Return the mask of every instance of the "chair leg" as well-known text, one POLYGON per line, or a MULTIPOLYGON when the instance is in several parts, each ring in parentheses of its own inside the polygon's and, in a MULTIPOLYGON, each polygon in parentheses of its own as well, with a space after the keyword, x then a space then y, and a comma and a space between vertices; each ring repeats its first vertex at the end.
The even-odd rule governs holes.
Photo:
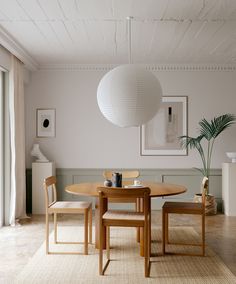
POLYGON ((45 227, 46 231, 45 229, 46 233, 46 254, 50 253, 49 252, 49 217, 47 212, 45 216, 46 222, 46 229, 45 227))
POLYGON ((205 216, 206 215, 202 214, 202 256, 205 256, 205 216))
POLYGON ((165 252, 165 248, 166 236, 166 221, 165 214, 166 216, 164 209, 162 209, 162 252, 164 256, 165 252))
POLYGON ((146 225, 148 224, 145 224, 144 229, 144 257, 145 273, 145 277, 149 277, 149 258, 148 260, 149 251, 148 253, 149 247, 149 226, 146 225))
POLYGON ((100 223, 99 228, 99 274, 102 275, 103 275, 103 234, 101 234, 102 230, 102 226, 100 223))
MULTIPOLYGON (((174 255, 197 256, 205 256, 205 215, 202 214, 202 226, 201 239, 201 243, 187 243, 171 242, 171 244, 176 245, 182 245, 197 246, 201 248, 201 252, 199 253, 180 253, 172 252, 170 253, 174 255)), ((169 225, 168 227, 169 219, 169 213, 164 211, 164 208, 162 211, 162 251, 163 255, 167 253, 166 250, 166 244, 170 244, 169 239, 169 225)))
POLYGON ((151 249, 151 215, 150 213, 149 227, 149 238, 148 239, 149 241, 148 246, 149 244, 148 253, 148 259, 150 264, 151 249))
POLYGON ((87 255, 88 253, 88 210, 86 209, 84 213, 84 254, 87 255))
MULTIPOLYGON (((149 231, 149 256, 151 253, 151 215, 150 213, 149 220, 149 227, 148 225, 149 231)), ((151 213, 151 210, 150 211, 151 213)))
POLYGON ((92 206, 89 210, 89 243, 92 244, 92 206))
POLYGON ((169 215, 167 212, 165 215, 165 241, 168 245, 169 241, 169 215))
POLYGON ((139 231, 140 229, 140 256, 142 256, 143 258, 144 254, 144 228, 142 227, 140 227, 139 231))
POLYGON ((57 241, 57 213, 54 213, 54 242, 56 245, 57 241))
POLYGON ((107 260, 110 260, 110 226, 107 226, 107 230, 106 243, 107 256, 107 260))

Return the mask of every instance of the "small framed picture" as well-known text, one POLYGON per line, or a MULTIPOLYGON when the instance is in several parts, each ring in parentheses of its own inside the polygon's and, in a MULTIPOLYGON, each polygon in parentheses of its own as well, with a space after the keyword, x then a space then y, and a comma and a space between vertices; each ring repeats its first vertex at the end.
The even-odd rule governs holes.
POLYGON ((39 137, 55 137, 55 109, 37 109, 36 112, 36 127, 37 131, 36 136, 39 137))

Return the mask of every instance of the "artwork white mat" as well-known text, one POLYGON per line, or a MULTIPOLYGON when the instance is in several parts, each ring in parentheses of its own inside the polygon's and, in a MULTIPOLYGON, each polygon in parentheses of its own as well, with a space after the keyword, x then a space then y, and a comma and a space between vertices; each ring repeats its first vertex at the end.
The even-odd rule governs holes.
POLYGON ((187 135, 187 97, 185 96, 175 97, 177 96, 162 96, 162 104, 159 110, 152 120, 145 124, 141 126, 140 137, 141 135, 141 155, 166 155, 187 155, 187 149, 182 149, 178 136, 187 135))
POLYGON ((55 109, 37 109, 36 113, 37 119, 37 137, 55 137, 55 109))

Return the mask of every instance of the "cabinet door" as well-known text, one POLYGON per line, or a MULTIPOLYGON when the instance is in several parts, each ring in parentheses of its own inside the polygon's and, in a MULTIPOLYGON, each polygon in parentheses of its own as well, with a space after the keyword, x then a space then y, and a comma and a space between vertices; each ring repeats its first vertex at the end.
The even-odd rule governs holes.
POLYGON ((236 196, 236 189, 235 191, 236 185, 236 163, 223 163, 222 171, 222 191, 223 205, 223 209, 224 213, 228 216, 236 216, 236 208, 235 204, 236 196))
MULTIPOLYGON (((45 195, 43 185, 44 179, 50 176, 55 175, 55 168, 54 163, 50 162, 48 163, 33 163, 32 166, 32 213, 35 214, 45 214, 45 195)), ((52 191, 50 191, 49 194, 49 201, 52 201, 52 191)))

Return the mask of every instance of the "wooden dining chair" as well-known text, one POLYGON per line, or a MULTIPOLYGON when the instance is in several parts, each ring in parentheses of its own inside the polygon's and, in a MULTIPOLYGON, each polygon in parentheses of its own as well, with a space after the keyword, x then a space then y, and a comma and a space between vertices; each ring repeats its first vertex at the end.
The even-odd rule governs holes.
POLYGON ((205 207, 206 191, 208 187, 208 178, 204 177, 202 181, 202 203, 186 202, 165 202, 162 208, 162 248, 163 254, 166 254, 166 244, 185 245, 196 246, 200 246, 201 248, 201 253, 173 253, 173 252, 170 254, 189 255, 204 256, 205 254, 205 207), (202 226, 201 243, 196 244, 194 243, 178 243, 170 242, 169 239, 169 228, 168 221, 169 223, 168 216, 170 214, 188 214, 201 215, 202 226))
MULTIPOLYGON (((127 179, 134 179, 139 177, 140 175, 139 171, 135 170, 133 171, 123 171, 121 172, 122 176, 122 178, 127 179)), ((103 172, 103 177, 106 179, 112 180, 110 179, 112 179, 112 175, 114 171, 107 170, 103 172)))
POLYGON ((102 187, 98 187, 99 199, 99 232, 103 231, 104 227, 108 228, 107 229, 106 239, 107 261, 103 268, 103 250, 102 246, 103 242, 103 234, 101 233, 99 235, 99 274, 104 275, 106 269, 110 261, 110 226, 129 227, 142 227, 144 232, 143 244, 144 248, 144 265, 145 277, 149 277, 150 269, 150 225, 151 227, 150 220, 150 190, 148 187, 140 188, 114 188, 102 187), (108 208, 107 203, 111 198, 116 199, 129 198, 139 198, 143 200, 143 211, 141 212, 130 211, 116 210, 108 210, 104 212, 104 208, 108 208))
MULTIPOLYGON (((112 198, 108 201, 111 203, 127 203, 134 204, 135 210, 137 212, 139 212, 141 209, 140 199, 130 198, 125 198, 117 199, 119 198, 113 199, 112 198)), ((133 182, 134 180, 135 179, 139 177, 140 175, 139 171, 135 170, 131 171, 123 171, 121 172, 122 176, 122 179, 129 180, 133 182)), ((106 170, 103 172, 103 176, 105 179, 112 180, 112 175, 114 171, 106 170)), ((136 236, 137 242, 140 242, 140 232, 138 228, 137 230, 137 234, 136 236)))
POLYGON ((49 215, 52 214, 54 215, 54 243, 59 244, 84 244, 84 254, 88 255, 88 234, 89 236, 89 243, 92 243, 92 205, 90 202, 74 201, 57 201, 56 178, 55 176, 50 176, 44 180, 45 201, 46 217, 46 254, 81 254, 78 252, 49 252, 49 215), (57 240, 57 213, 68 214, 84 214, 84 242, 65 242, 57 240), (49 197, 49 193, 51 189, 53 198, 52 202, 50 202, 49 197))

